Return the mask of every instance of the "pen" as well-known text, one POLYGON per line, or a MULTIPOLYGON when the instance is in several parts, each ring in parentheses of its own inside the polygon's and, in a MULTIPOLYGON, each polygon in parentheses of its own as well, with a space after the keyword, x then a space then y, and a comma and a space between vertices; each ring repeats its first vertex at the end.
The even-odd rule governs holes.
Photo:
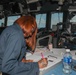
POLYGON ((53 62, 53 60, 48 60, 49 62, 53 62))
POLYGON ((48 57, 53 57, 57 59, 57 57, 52 55, 48 55, 48 57))
POLYGON ((41 52, 41 57, 44 58, 43 52, 42 54, 41 52))

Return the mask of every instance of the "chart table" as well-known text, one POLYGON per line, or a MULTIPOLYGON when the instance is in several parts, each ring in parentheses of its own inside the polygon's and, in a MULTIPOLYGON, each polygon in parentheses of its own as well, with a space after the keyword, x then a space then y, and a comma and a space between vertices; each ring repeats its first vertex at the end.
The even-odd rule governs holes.
MULTIPOLYGON (((37 51, 32 55, 28 55, 30 54, 26 55, 26 59, 31 59, 35 61, 33 62, 36 62, 41 59, 41 53, 43 53, 44 57, 48 58, 48 63, 48 66, 42 69, 40 69, 40 75, 61 75, 65 75, 62 70, 62 63, 61 62, 63 58, 63 56, 66 50, 63 48, 53 48, 52 51, 54 52, 49 51, 45 48, 37 48, 41 51, 37 51), (53 60, 51 61, 49 61, 49 60, 53 60), (58 74, 57 73, 58 71, 58 74)), ((76 50, 72 51, 71 51, 73 59, 76 60, 76 50)), ((76 75, 75 73, 76 73, 76 72, 73 72, 74 73, 70 75, 76 75)))
MULTIPOLYGON (((54 66, 46 73, 43 75, 76 75, 76 71, 75 70, 74 71, 72 67, 72 72, 69 74, 65 74, 63 71, 63 67, 62 62, 59 62, 58 64, 54 66)), ((75 62, 76 64, 76 59, 75 62)))

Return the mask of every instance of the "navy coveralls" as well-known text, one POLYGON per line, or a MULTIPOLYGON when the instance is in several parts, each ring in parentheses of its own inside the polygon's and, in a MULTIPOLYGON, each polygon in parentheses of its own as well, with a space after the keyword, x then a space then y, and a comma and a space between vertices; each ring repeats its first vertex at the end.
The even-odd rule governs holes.
POLYGON ((37 62, 33 62, 25 63, 21 62, 22 58, 24 57, 27 50, 26 49, 26 44, 23 34, 22 30, 18 24, 14 24, 14 25, 9 26, 4 30, 0 36, 0 70, 4 73, 8 73, 5 75, 39 75, 39 70, 38 63, 37 62))

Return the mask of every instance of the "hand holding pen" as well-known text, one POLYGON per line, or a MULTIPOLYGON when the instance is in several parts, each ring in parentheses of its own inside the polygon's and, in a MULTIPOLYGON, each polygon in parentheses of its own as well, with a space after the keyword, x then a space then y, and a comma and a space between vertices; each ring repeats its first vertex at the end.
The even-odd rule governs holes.
POLYGON ((38 62, 39 68, 44 68, 48 65, 48 61, 46 57, 45 59, 43 53, 41 53, 41 58, 38 62))

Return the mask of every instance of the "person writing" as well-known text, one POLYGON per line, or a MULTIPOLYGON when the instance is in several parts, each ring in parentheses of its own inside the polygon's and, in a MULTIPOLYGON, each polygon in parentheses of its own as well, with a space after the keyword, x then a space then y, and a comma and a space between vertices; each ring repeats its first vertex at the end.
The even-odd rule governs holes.
POLYGON ((39 69, 42 68, 46 67, 48 63, 46 58, 43 58, 38 61, 39 62, 33 62, 33 60, 29 59, 31 60, 26 60, 24 57, 26 56, 26 52, 29 50, 27 48, 29 47, 32 53, 34 53, 36 45, 36 41, 37 27, 36 21, 34 17, 32 16, 22 16, 16 20, 13 24, 13 25, 6 27, 3 31, 0 36, 0 70, 2 73, 2 75, 39 75, 39 69))

